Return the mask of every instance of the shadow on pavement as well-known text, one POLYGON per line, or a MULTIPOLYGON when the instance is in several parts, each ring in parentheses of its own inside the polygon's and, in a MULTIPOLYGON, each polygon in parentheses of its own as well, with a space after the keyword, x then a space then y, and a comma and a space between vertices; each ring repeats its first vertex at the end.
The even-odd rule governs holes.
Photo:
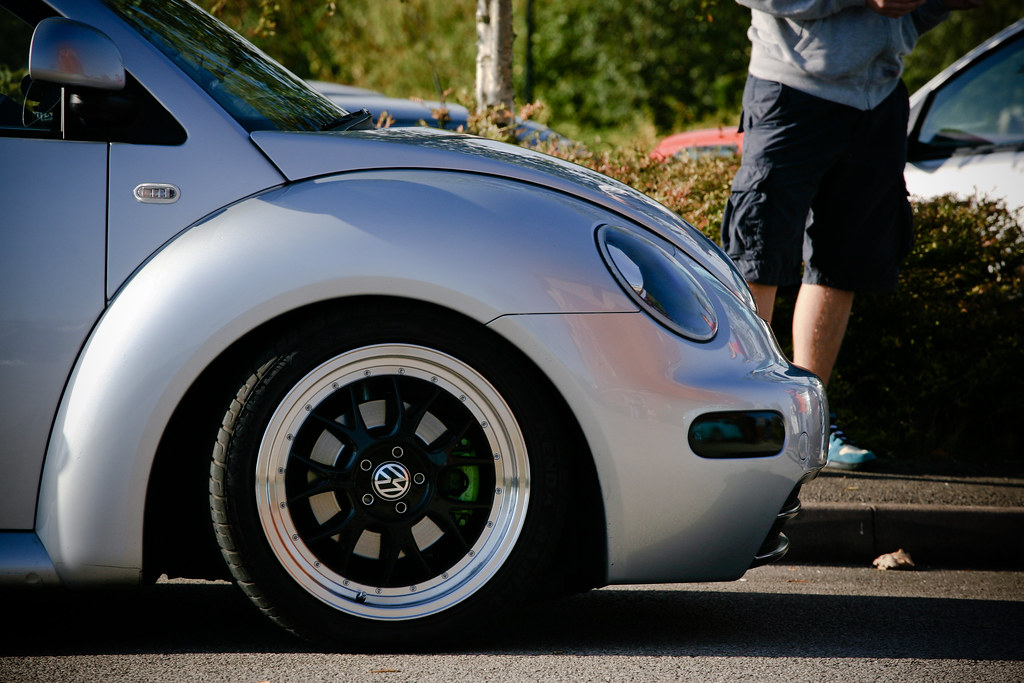
MULTIPOLYGON (((696 590, 632 590, 623 588, 597 591, 557 601, 523 606, 509 614, 497 614, 490 624, 468 624, 464 633, 452 634, 453 652, 537 656, 556 654, 579 655, 761 657, 834 657, 904 659, 960 659, 982 661, 1024 661, 1019 637, 1024 631, 1024 602, 947 598, 867 597, 696 590), (483 640, 474 643, 465 638, 470 633, 483 632, 483 640)), ((0 657, 96 654, 255 653, 297 653, 318 651, 269 623, 231 584, 191 584, 160 584, 136 592, 108 591, 73 593, 59 590, 0 593, 6 634, 0 641, 0 657)))

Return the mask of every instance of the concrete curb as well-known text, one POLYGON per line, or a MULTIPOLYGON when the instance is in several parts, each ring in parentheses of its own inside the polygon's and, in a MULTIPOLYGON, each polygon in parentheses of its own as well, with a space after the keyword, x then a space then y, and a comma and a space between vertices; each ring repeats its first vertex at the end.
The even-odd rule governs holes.
POLYGON ((785 532, 792 542, 783 562, 870 565, 874 558, 901 548, 911 555, 916 565, 967 568, 993 568, 1024 569, 1024 507, 957 506, 908 504, 852 504, 808 503, 800 514, 786 525, 785 532))

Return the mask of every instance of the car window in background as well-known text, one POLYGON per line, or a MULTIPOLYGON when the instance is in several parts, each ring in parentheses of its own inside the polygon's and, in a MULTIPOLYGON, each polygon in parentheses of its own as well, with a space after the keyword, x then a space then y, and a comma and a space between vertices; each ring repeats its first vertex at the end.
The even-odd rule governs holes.
POLYGON ((936 93, 920 129, 918 141, 926 147, 929 156, 946 156, 964 148, 976 148, 980 146, 1014 146, 1024 144, 1024 38, 1017 38, 972 66, 936 93))
POLYGON ((0 8, 0 135, 31 135, 46 136, 57 128, 59 109, 59 89, 39 83, 28 86, 28 59, 33 30, 33 26, 14 15, 4 8, 0 8))
POLYGON ((324 97, 309 88, 300 80, 211 16, 182 0, 104 0, 107 5, 176 64, 248 131, 267 130, 320 131, 345 114, 324 97))

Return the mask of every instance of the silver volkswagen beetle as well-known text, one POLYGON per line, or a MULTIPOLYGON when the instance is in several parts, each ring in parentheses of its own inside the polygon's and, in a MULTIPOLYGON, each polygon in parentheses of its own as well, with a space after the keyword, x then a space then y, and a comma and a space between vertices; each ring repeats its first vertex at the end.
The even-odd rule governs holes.
POLYGON ((334 647, 422 642, 455 629, 465 636, 517 601, 622 583, 732 580, 786 552, 782 524, 799 510, 798 489, 824 466, 826 399, 819 379, 791 365, 756 314, 745 284, 717 247, 670 211, 618 182, 536 152, 435 128, 372 130, 365 113, 341 110, 187 0, 0 0, 0 435, 0 585, 132 585, 169 577, 232 578, 265 614, 292 631, 334 647))

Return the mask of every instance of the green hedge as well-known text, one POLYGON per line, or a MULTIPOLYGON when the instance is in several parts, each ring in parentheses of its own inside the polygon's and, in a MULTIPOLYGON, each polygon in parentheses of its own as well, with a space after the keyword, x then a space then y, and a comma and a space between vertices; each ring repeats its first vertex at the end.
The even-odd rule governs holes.
MULTIPOLYGON (((886 295, 859 295, 829 390, 830 401, 841 417, 845 431, 886 459, 1024 460, 1021 431, 1016 422, 1024 405, 1021 392, 1024 382, 1024 233, 1018 220, 999 203, 983 199, 959 201, 946 197, 915 203, 915 246, 905 263, 898 292, 886 295)), ((653 161, 644 150, 624 150, 602 154, 551 151, 555 154, 611 175, 661 201, 718 242, 720 218, 739 159, 710 157, 696 160, 653 161)), ((783 348, 791 352, 790 327, 795 291, 782 291, 777 303, 774 324, 783 348)))
POLYGON ((895 294, 859 296, 829 394, 854 434, 887 456, 915 458, 936 457, 970 460, 1023 460, 1024 445, 1017 421, 1024 403, 1020 389, 1024 386, 1024 235, 1019 224, 1000 204, 987 200, 956 201, 948 197, 915 204, 915 246, 903 268, 900 288, 895 294))

